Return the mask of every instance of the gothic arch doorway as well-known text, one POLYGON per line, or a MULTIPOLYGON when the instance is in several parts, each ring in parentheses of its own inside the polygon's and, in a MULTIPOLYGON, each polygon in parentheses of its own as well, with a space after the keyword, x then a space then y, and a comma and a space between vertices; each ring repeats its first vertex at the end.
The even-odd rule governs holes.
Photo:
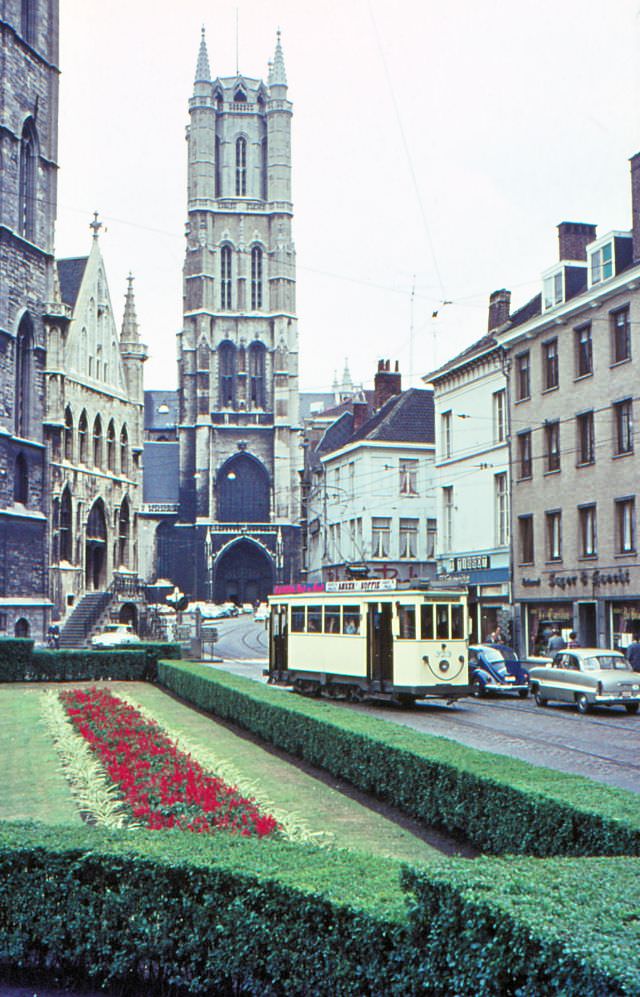
POLYGON ((214 601, 218 603, 229 601, 239 603, 263 601, 273 589, 274 577, 274 563, 265 550, 250 540, 241 540, 228 547, 216 560, 214 566, 214 577, 213 581, 214 601))
POLYGON ((98 498, 91 508, 87 522, 85 546, 85 578, 87 590, 99 590, 105 587, 107 571, 107 533, 105 509, 102 500, 98 498))
POLYGON ((123 603, 120 609, 118 618, 120 623, 127 624, 131 626, 133 630, 137 632, 138 618, 138 613, 136 605, 133 603, 123 603))

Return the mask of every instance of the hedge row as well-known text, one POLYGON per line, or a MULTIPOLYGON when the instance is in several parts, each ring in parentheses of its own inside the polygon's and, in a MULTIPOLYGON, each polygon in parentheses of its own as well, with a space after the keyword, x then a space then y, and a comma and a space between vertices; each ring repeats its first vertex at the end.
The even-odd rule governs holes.
POLYGON ((640 901, 640 862, 636 859, 460 860, 402 872, 397 862, 354 853, 228 836, 185 836, 177 832, 138 833, 67 829, 0 824, 0 974, 44 975, 66 985, 92 984, 130 994, 301 995, 444 995, 472 993, 481 997, 557 994, 579 997, 640 994, 640 939, 637 912, 640 901))
POLYGON ((420 821, 469 840, 484 852, 535 855, 640 855, 640 795, 606 786, 584 778, 534 766, 522 761, 473 749, 446 739, 416 732, 406 727, 352 712, 328 703, 305 700, 290 693, 203 666, 159 662, 158 681, 188 703, 237 724, 275 746, 347 780, 364 791, 386 801, 420 821))
POLYGON ((180 644, 161 642, 148 642, 136 644, 134 649, 130 647, 112 648, 104 650, 71 650, 67 649, 51 650, 35 649, 30 639, 0 639, 0 682, 38 682, 94 680, 155 680, 157 676, 157 663, 160 658, 180 659, 180 644))

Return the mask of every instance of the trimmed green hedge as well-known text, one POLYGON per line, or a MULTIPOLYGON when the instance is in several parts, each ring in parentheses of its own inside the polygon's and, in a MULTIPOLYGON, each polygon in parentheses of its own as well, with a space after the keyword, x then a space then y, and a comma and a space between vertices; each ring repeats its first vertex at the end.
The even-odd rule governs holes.
POLYGON ((359 854, 221 834, 210 837, 170 832, 116 832, 1 824, 0 829, 0 974, 22 972, 79 987, 88 982, 129 994, 193 994, 340 997, 473 994, 482 997, 561 995, 568 997, 640 996, 640 860, 624 858, 556 860, 510 859, 455 860, 402 871, 398 862, 359 854))
POLYGON ((124 647, 99 650, 77 649, 34 649, 32 640, 9 640, 0 642, 0 682, 39 682, 95 680, 144 680, 155 681, 157 677, 157 663, 160 658, 180 659, 180 644, 157 642, 145 642, 124 647))
POLYGON ((640 995, 640 860, 631 858, 531 859, 501 860, 493 858, 473 861, 455 860, 428 870, 404 869, 403 886, 413 895, 410 916, 416 950, 428 940, 421 958, 424 973, 446 984, 433 992, 447 994, 517 995, 523 997, 546 995, 640 995))
POLYGON ((536 855, 640 855, 640 796, 583 778, 543 768, 503 756, 476 750, 446 739, 416 732, 406 727, 345 710, 328 703, 305 700, 289 693, 201 665, 158 663, 158 681, 187 702, 237 724, 287 752, 335 774, 368 793, 386 801, 420 821, 466 838, 485 852, 536 855))

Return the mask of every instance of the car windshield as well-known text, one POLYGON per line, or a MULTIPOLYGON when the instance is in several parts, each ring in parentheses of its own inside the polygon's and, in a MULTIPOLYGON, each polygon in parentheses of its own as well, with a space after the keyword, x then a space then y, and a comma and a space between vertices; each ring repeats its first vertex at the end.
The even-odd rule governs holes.
POLYGON ((625 658, 620 655, 602 655, 587 657, 582 659, 582 667, 586 670, 627 670, 629 666, 625 658))

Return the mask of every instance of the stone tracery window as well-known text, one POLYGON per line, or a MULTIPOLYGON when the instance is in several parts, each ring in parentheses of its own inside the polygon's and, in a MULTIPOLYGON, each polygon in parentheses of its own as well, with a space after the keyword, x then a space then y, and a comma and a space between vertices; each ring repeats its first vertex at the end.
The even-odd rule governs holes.
POLYGON ((262 308, 263 296, 263 256, 262 249, 258 246, 254 246, 251 251, 251 306, 252 310, 257 310, 262 308))
POLYGON ((236 157, 235 190, 236 196, 245 196, 247 188, 246 179, 247 181, 247 139, 241 136, 236 141, 235 151, 236 157))

